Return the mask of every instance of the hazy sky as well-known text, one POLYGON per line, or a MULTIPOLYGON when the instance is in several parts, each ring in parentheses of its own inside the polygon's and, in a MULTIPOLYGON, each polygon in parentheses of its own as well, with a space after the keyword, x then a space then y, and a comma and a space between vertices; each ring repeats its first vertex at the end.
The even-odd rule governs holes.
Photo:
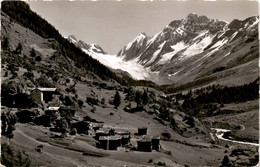
POLYGON ((66 36, 71 35, 75 35, 78 40, 82 40, 88 43, 95 43, 99 45, 107 52, 111 54, 116 54, 124 46, 135 38, 140 32, 144 32, 149 36, 154 35, 160 31, 173 20, 186 18, 188 14, 193 12, 199 15, 205 15, 211 18, 223 20, 230 22, 234 19, 244 19, 248 17, 258 15, 258 2, 256 1, 243 0, 237 1, 225 1, 221 0, 217 1, 203 1, 199 0, 181 1, 165 0, 167 1, 144 1, 146 2, 132 0, 112 1, 106 1, 75 1, 71 2, 65 1, 55 1, 51 2, 47 1, 36 1, 26 2, 30 5, 31 9, 40 15, 57 28, 62 35, 66 36))

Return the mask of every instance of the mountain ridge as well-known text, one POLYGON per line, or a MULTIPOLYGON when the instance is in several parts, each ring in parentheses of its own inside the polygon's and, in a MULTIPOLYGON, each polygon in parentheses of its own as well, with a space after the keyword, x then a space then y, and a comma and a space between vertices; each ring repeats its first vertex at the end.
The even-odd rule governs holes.
MULTIPOLYGON (((244 53, 246 49, 236 54, 232 53, 240 47, 237 46, 241 45, 245 46, 254 44, 250 47, 258 46, 258 24, 259 20, 258 16, 249 17, 243 20, 235 19, 229 23, 215 19, 210 19, 205 16, 198 16, 197 14, 191 13, 185 19, 172 21, 161 31, 152 37, 146 38, 148 40, 143 44, 137 45, 137 43, 132 44, 132 42, 128 43, 122 50, 120 50, 117 56, 124 57, 125 61, 135 60, 144 67, 148 68, 152 71, 157 71, 161 75, 168 75, 169 83, 175 83, 180 84, 190 82, 199 77, 201 77, 205 74, 194 78, 195 73, 189 74, 187 65, 193 66, 195 65, 198 67, 192 67, 191 71, 196 70, 200 72, 204 70, 200 67, 201 64, 205 64, 204 61, 209 62, 210 60, 214 62, 208 70, 215 70, 210 68, 216 68, 216 62, 213 58, 214 54, 224 55, 222 57, 224 60, 227 54, 230 57, 242 57, 241 53, 244 53), (191 79, 181 76, 182 75, 189 75, 193 78, 191 79), (233 47, 233 51, 231 54, 226 51, 233 47), (179 77, 173 77, 173 73, 175 75, 179 74, 179 77), (181 72, 186 70, 185 74, 181 72)), ((260 51, 254 50, 251 54, 255 55, 260 51)), ((223 62, 218 56, 218 61, 222 62, 220 66, 223 62)), ((209 72, 204 68, 205 73, 209 72)))

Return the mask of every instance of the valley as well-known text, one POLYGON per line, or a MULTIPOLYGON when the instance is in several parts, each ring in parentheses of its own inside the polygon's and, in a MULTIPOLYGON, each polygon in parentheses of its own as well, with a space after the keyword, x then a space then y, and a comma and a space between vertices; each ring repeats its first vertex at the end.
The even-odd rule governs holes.
POLYGON ((154 37, 148 37, 143 33, 128 44, 116 55, 109 55, 100 46, 77 40, 75 36, 62 37, 58 31, 44 19, 31 10, 26 2, 3 1, 1 12, 1 164, 8 166, 105 166, 109 167, 162 166, 178 167, 185 166, 259 166, 259 94, 258 57, 259 51, 258 28, 258 17, 251 17, 243 21, 235 20, 230 23, 212 19, 192 13, 188 15, 186 19, 173 21, 154 37))

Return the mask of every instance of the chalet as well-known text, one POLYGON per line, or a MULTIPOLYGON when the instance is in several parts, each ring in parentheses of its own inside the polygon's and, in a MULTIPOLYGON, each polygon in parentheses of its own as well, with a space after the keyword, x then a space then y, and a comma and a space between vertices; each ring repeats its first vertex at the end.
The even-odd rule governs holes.
POLYGON ((95 132, 100 129, 104 127, 102 126, 105 124, 101 123, 91 122, 90 124, 90 128, 94 130, 95 132))
POLYGON ((152 149, 155 150, 159 150, 160 148, 160 137, 158 136, 159 137, 154 137, 151 139, 152 145, 152 149))
POLYGON ((56 93, 56 88, 36 88, 32 90, 31 93, 31 99, 39 103, 43 102, 47 103, 53 100, 54 96, 56 93))
POLYGON ((147 135, 147 127, 138 127, 138 135, 147 135))
POLYGON ((121 140, 122 140, 122 136, 117 135, 115 136, 100 136, 99 138, 99 142, 98 147, 103 148, 105 150, 117 150, 117 147, 120 147, 122 145, 121 140))
POLYGON ((145 138, 137 141, 137 145, 138 151, 151 152, 152 150, 152 144, 151 139, 147 138, 145 138))
POLYGON ((122 136, 121 142, 122 146, 124 146, 130 143, 130 137, 131 139, 130 135, 120 135, 118 136, 122 136))
POLYGON ((103 128, 96 131, 95 139, 98 140, 100 136, 111 136, 115 135, 115 130, 113 129, 109 129, 103 128))
POLYGON ((115 133, 117 134, 115 135, 122 136, 121 142, 122 144, 122 146, 124 146, 130 142, 130 132, 126 131, 116 131, 115 133))
POLYGON ((77 129, 77 133, 82 134, 88 134, 89 127, 89 123, 85 121, 81 121, 73 123, 72 122, 71 129, 73 129, 73 128, 77 129))

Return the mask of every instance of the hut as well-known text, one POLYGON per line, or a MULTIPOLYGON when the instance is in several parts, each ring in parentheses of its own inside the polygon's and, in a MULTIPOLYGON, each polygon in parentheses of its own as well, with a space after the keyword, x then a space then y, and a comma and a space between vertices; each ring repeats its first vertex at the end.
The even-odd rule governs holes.
POLYGON ((104 149, 105 150, 116 150, 118 149, 116 148, 121 146, 121 142, 122 136, 117 135, 115 136, 100 136, 99 139, 99 145, 98 145, 99 147, 104 149))
POLYGON ((159 137, 154 137, 151 139, 152 145, 152 149, 155 150, 159 150, 160 146, 160 137, 158 136, 159 137))
POLYGON ((47 103, 53 100, 54 97, 53 97, 56 93, 56 88, 36 88, 32 90, 31 93, 31 99, 39 103, 43 102, 47 103))
POLYGON ((147 127, 138 127, 138 135, 147 135, 147 127))
POLYGON ((151 152, 152 150, 152 143, 150 139, 142 139, 138 141, 137 142, 138 151, 151 152))
MULTIPOLYGON (((122 139, 121 140, 122 146, 124 146, 128 144, 129 142, 130 144, 130 135, 122 135, 122 139)), ((120 136, 121 136, 121 135, 120 134, 120 136)))
POLYGON ((89 127, 89 123, 85 121, 80 121, 75 123, 74 122, 71 126, 71 129, 75 128, 76 130, 77 128, 77 133, 82 134, 88 134, 89 127))
POLYGON ((124 146, 130 142, 130 132, 126 131, 116 131, 116 135, 123 137, 122 138, 121 143, 122 141, 122 146, 124 146))
POLYGON ((90 124, 90 128, 94 130, 95 132, 100 129, 103 128, 103 123, 98 123, 94 122, 96 123, 92 122, 90 124))
POLYGON ((100 129, 96 131, 95 139, 98 140, 100 136, 108 136, 115 135, 115 130, 113 129, 108 129, 102 128, 104 129, 100 129))

